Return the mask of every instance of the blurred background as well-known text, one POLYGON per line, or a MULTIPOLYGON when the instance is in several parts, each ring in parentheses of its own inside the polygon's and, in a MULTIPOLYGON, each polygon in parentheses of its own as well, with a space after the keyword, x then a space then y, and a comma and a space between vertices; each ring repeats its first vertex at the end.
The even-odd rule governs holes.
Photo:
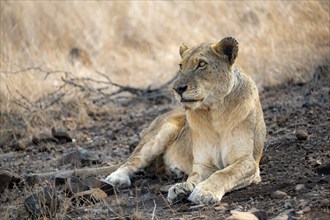
POLYGON ((96 80, 102 78, 96 71, 104 73, 115 83, 142 88, 155 88, 171 79, 176 73, 180 59, 178 51, 182 42, 192 47, 202 42, 215 42, 227 36, 234 36, 239 42, 238 62, 255 80, 259 88, 281 83, 289 79, 296 81, 308 81, 316 67, 330 61, 330 38, 329 23, 330 5, 329 1, 207 1, 200 2, 178 1, 165 2, 143 1, 108 1, 104 2, 90 1, 1 1, 0 16, 1 39, 0 50, 0 104, 2 116, 22 106, 13 104, 10 100, 25 99, 31 103, 43 96, 59 88, 63 84, 61 79, 67 72, 77 77, 89 77, 96 80))

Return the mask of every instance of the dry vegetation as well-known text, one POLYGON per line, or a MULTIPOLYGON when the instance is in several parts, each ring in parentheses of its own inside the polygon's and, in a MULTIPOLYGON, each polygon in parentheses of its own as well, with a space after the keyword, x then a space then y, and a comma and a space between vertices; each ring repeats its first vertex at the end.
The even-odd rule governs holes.
MULTIPOLYGON (((146 1, 114 2, 110 1, 100 2, 64 1, 0 1, 0 153, 7 152, 7 147, 21 138, 26 137, 52 127, 68 127, 73 129, 83 127, 91 123, 89 116, 117 110, 101 104, 112 101, 112 91, 129 89, 116 84, 144 89, 157 88, 167 82, 175 76, 179 60, 178 48, 182 42, 192 46, 205 41, 214 42, 225 36, 234 36, 240 43, 238 62, 252 75, 261 89, 266 86, 278 84, 290 79, 294 81, 309 81, 315 67, 330 63, 330 1, 247 1, 160 2, 146 1)), ((141 94, 142 90, 137 90, 129 93, 141 94)), ((144 117, 138 124, 143 124, 144 117)))
MULTIPOLYGON (((39 66, 48 70, 62 70, 71 71, 78 75, 93 75, 93 71, 74 68, 68 55, 72 47, 82 48, 88 53, 92 68, 108 73, 114 81, 129 85, 143 86, 159 84, 174 75, 179 58, 177 50, 181 42, 191 45, 206 41, 215 41, 225 36, 234 36, 240 41, 240 51, 239 62, 253 75, 260 85, 277 83, 289 77, 303 79, 307 76, 297 75, 296 70, 310 73, 314 63, 320 63, 329 56, 329 2, 270 2, 161 2, 90 2, 86 3, 78 2, 5 2, 1 1, 1 72, 11 72, 34 66, 39 66)), ((46 82, 38 77, 31 71, 27 71, 31 74, 12 76, 1 74, 3 84, 7 84, 11 88, 19 89, 26 94, 40 95, 45 89, 44 85, 57 86, 51 78, 46 82)), ((6 93, 6 88, 2 86, 2 93, 6 93)))
MULTIPOLYGON (((16 104, 18 99, 27 101, 25 110, 34 112, 40 110, 38 106, 31 109, 34 102, 46 94, 57 89, 63 84, 62 78, 67 71, 76 77, 90 77, 100 80, 100 75, 96 74, 95 70, 106 73, 111 80, 120 84, 146 88, 150 86, 155 87, 172 78, 175 74, 179 60, 178 47, 182 41, 191 46, 206 41, 216 41, 225 36, 234 36, 240 43, 239 63, 253 75, 259 87, 276 84, 290 78, 300 82, 310 78, 310 74, 315 67, 328 61, 330 56, 329 1, 299 2, 193 2, 44 2, 25 1, 19 2, 1 1, 1 17, 0 102, 2 114, 12 112, 16 109, 19 115, 23 109, 16 104)), ((69 97, 69 91, 66 91, 65 97, 69 97)), ((73 97, 78 95, 72 90, 73 97)))

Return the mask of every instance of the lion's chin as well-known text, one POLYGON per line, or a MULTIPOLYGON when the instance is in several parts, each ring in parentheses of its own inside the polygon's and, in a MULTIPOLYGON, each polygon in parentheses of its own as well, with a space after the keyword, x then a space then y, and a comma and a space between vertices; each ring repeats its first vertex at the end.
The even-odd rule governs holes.
POLYGON ((198 109, 203 105, 202 102, 203 104, 203 99, 197 99, 199 100, 193 99, 186 99, 182 98, 180 101, 183 106, 186 110, 193 110, 198 109))

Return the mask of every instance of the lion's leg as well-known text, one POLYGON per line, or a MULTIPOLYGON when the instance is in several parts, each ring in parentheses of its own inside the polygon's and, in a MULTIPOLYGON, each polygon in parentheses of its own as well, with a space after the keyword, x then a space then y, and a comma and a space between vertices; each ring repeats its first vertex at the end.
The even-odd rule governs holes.
POLYGON ((179 183, 176 184, 169 189, 167 199, 170 203, 172 203, 177 200, 183 198, 187 198, 193 191, 196 185, 197 185, 209 177, 215 172, 219 169, 213 166, 207 166, 201 163, 194 163, 192 167, 192 170, 189 175, 187 180, 185 182, 179 183))
POLYGON ((227 139, 222 142, 221 155, 220 159, 225 168, 216 171, 208 178, 197 185, 191 194, 188 199, 196 203, 211 203, 219 201, 225 193, 234 189, 241 188, 251 184, 255 178, 255 175, 258 174, 257 169, 259 169, 257 162, 255 160, 253 153, 254 149, 253 134, 246 133, 244 128, 240 127, 231 132, 231 136, 228 136, 227 139))
POLYGON ((188 199, 196 203, 213 203, 221 200, 222 197, 225 193, 234 189, 241 188, 250 185, 254 179, 257 166, 252 156, 248 156, 239 159, 236 162, 221 170, 219 170, 213 174, 207 179, 196 186, 194 190, 191 194, 188 199))
POLYGON ((125 187, 129 187, 131 183, 130 178, 134 173, 146 167, 153 160, 158 156, 163 153, 164 153, 166 149, 177 137, 185 123, 185 117, 184 112, 179 109, 165 114, 160 116, 153 121, 150 126, 148 130, 141 140, 139 144, 135 149, 132 154, 129 158, 127 162, 122 165, 118 170, 108 176, 107 178, 114 186, 122 188, 125 187))

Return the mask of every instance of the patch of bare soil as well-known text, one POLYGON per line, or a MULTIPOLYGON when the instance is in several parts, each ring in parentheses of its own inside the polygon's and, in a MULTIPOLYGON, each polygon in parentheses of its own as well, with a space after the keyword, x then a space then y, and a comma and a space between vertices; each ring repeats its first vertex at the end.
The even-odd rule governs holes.
MULTIPOLYGON (((7 168, 21 177, 20 181, 10 175, 8 185, 1 194, 0 200, 2 217, 9 219, 25 219, 46 217, 60 219, 224 219, 231 215, 231 210, 254 212, 259 219, 271 219, 275 217, 285 219, 329 219, 330 215, 330 77, 330 66, 321 66, 315 72, 314 79, 306 83, 286 83, 279 86, 266 88, 260 93, 268 134, 261 165, 262 183, 225 194, 221 203, 207 206, 190 204, 187 200, 170 206, 166 201, 166 186, 182 180, 169 180, 141 173, 134 176, 131 189, 107 192, 100 185, 101 191, 85 183, 86 177, 75 178, 68 176, 61 178, 36 181, 31 178, 24 178, 31 173, 38 173, 87 167, 98 167, 116 164, 125 161, 137 144, 142 132, 156 116, 175 107, 175 102, 171 94, 164 93, 159 95, 139 96, 104 104, 100 108, 88 112, 90 122, 85 126, 76 128, 62 135, 70 134, 77 142, 60 141, 56 138, 44 139, 36 137, 34 142, 15 148, 11 145, 2 145, 1 168, 7 168), (107 111, 101 110, 106 107, 107 111)), ((4 175, 8 178, 7 173, 3 171, 4 175)))

